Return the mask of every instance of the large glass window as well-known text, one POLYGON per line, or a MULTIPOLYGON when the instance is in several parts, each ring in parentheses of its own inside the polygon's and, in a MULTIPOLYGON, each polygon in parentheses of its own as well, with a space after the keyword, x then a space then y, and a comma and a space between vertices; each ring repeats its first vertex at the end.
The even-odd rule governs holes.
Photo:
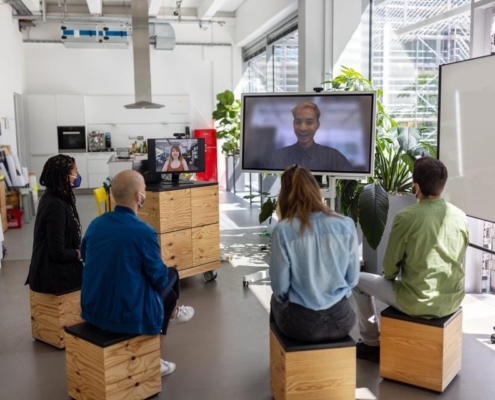
POLYGON ((273 54, 273 79, 274 85, 271 91, 278 92, 298 92, 298 33, 296 31, 273 44, 272 48, 273 54))
POLYGON ((374 2, 372 22, 372 79, 375 86, 383 88, 384 92, 383 102, 386 109, 400 124, 422 128, 427 139, 436 144, 436 136, 438 105, 438 65, 469 59, 470 19, 470 0, 386 0, 374 2))
POLYGON ((243 78, 243 92, 253 93, 254 92, 267 92, 267 70, 266 51, 248 60, 246 68, 243 78))
POLYGON ((268 35, 265 39, 262 46, 259 41, 253 48, 244 49, 244 71, 242 85, 243 92, 298 92, 298 39, 297 26, 292 21, 290 26, 284 34, 277 33, 283 31, 283 27, 278 29, 277 32, 268 35))

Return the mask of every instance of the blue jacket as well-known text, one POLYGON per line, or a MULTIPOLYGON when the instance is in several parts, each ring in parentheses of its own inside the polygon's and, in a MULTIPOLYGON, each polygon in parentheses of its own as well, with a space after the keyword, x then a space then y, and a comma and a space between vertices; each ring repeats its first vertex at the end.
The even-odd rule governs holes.
POLYGON ((292 222, 285 220, 280 221, 275 227, 272 235, 270 269, 271 285, 275 298, 280 302, 288 301, 313 310, 326 310, 333 306, 345 296, 350 297, 352 288, 357 285, 359 277, 359 256, 357 235, 354 223, 351 218, 340 216, 328 216, 318 211, 310 216, 313 229, 308 228, 299 236, 300 221, 295 217, 292 222))
POLYGON ((83 280, 81 295, 82 319, 105 330, 122 333, 154 335, 160 333, 164 318, 163 301, 159 293, 168 285, 168 271, 162 260, 157 235, 153 229, 137 217, 132 210, 126 207, 117 206, 113 212, 106 213, 92 221, 82 241, 81 253, 84 261, 83 280))

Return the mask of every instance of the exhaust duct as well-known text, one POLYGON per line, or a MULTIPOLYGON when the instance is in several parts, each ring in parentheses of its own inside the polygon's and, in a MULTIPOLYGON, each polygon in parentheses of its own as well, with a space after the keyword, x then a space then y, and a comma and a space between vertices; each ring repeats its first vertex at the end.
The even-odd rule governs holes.
POLYGON ((131 0, 132 33, 134 68, 135 96, 135 103, 124 106, 128 109, 154 109, 161 108, 164 106, 151 102, 151 82, 150 59, 150 35, 148 11, 148 0, 131 0))

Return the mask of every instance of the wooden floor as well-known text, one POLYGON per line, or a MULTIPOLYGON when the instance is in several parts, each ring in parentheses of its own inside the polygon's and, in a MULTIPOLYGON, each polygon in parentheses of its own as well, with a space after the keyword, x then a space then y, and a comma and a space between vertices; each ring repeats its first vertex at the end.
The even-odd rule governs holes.
MULTIPOLYGON (((202 275, 183 279, 180 303, 193 306, 197 313, 189 323, 171 328, 162 349, 162 358, 177 363, 177 370, 162 380, 162 393, 156 398, 171 400, 271 400, 269 381, 269 341, 268 314, 251 290, 242 288, 242 275, 258 270, 252 267, 233 267, 224 261, 215 282, 205 283, 202 275)), ((33 240, 25 235, 31 235, 33 222, 21 230, 7 233, 6 246, 9 253, 0 270, 0 400, 68 400, 65 370, 65 352, 33 340, 31 336, 29 308, 29 290, 24 284, 28 268, 31 248, 25 246, 33 240), (24 244, 24 249, 16 247, 14 241, 24 244)), ((463 335, 463 351, 462 370, 442 395, 379 378, 378 364, 357 360, 357 376, 358 400, 414 400, 421 399, 476 400, 495 399, 495 352, 477 339, 488 339, 488 332, 472 330, 463 335)), ((224 247, 235 245, 251 248, 265 240, 256 234, 260 231, 250 228, 257 226, 258 211, 240 198, 224 193, 222 200, 230 205, 220 209, 229 219, 228 230, 221 230, 221 240, 224 247)), ((97 212, 91 196, 78 196, 78 209, 85 228, 97 212)))

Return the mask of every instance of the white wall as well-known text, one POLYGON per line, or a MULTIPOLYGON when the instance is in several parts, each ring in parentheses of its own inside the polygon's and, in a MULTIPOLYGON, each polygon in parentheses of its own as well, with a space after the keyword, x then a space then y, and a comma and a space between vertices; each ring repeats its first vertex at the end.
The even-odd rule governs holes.
POLYGON ((280 23, 289 16, 297 11, 298 7, 298 0, 245 0, 236 11, 236 46, 244 46, 258 39, 276 25, 280 23))
POLYGON ((24 90, 24 55, 22 43, 22 36, 19 31, 17 22, 12 17, 12 7, 0 3, 0 118, 6 117, 8 120, 7 124, 10 125, 10 129, 5 130, 5 120, 0 120, 2 126, 0 140, 0 144, 4 144, 11 145, 14 152, 17 152, 15 122, 14 93, 18 93, 22 94, 24 90))
MULTIPOLYGON (((125 50, 93 49, 67 49, 61 44, 25 43, 26 79, 26 94, 71 94, 94 95, 134 95, 133 59, 132 48, 125 50)), ((215 105, 215 97, 218 92, 233 88, 232 57, 232 46, 212 46, 212 40, 206 41, 204 35, 211 36, 211 31, 202 31, 196 26, 188 26, 204 34, 203 38, 191 36, 198 32, 189 35, 189 39, 203 40, 206 45, 177 45, 173 51, 158 51, 151 47, 151 75, 153 95, 189 95, 191 102, 191 130, 199 128, 214 128, 211 115, 215 105)), ((127 136, 154 136, 153 126, 124 126, 94 126, 89 129, 99 129, 111 132, 113 144, 121 146, 132 142, 127 136)), ((176 132, 184 132, 178 126, 176 132)), ((221 37, 222 42, 225 43, 225 37, 221 37)), ((154 125, 155 130, 161 128, 154 125)))

